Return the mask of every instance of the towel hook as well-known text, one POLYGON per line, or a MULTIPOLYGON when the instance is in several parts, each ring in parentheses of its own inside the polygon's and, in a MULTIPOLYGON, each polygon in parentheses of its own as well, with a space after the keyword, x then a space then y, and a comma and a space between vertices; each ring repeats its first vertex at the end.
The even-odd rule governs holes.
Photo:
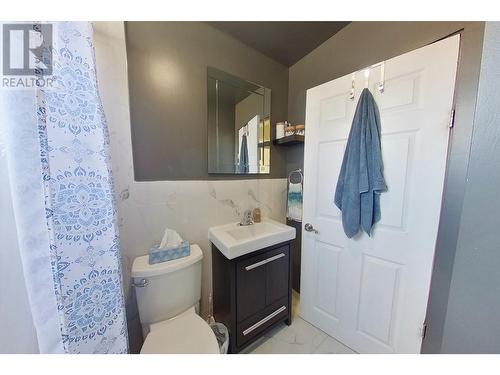
POLYGON ((349 97, 350 100, 354 100, 355 96, 355 84, 356 72, 355 72, 352 74, 351 89, 349 97))
POLYGON ((380 81, 377 88, 381 94, 384 93, 385 87, 385 62, 384 60, 381 64, 380 73, 381 74, 380 81))
POLYGON ((377 85, 377 88, 380 93, 384 93, 385 89, 385 61, 375 64, 352 73, 352 78, 351 89, 349 99, 353 100, 355 97, 355 85, 356 73, 364 71, 365 81, 365 87, 368 88, 369 84, 369 77, 372 69, 376 68, 376 67, 380 66, 380 80, 377 85))
POLYGON ((248 123, 244 125, 240 128, 243 130, 243 134, 241 135, 244 135, 249 136, 248 123))

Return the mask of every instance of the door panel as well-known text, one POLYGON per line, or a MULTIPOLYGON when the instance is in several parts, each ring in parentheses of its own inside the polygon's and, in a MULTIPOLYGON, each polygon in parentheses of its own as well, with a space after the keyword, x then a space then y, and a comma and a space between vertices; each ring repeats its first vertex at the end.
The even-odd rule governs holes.
POLYGON ((411 146, 413 139, 414 132, 410 131, 393 134, 382 135, 382 155, 384 160, 392 159, 384 167, 384 175, 388 189, 387 194, 381 194, 381 207, 384 207, 384 214, 378 225, 393 229, 404 230, 404 224, 407 180, 409 179, 408 161, 412 159, 411 154, 413 150, 411 146), (393 155, 398 155, 397 159, 392 160, 393 155))
POLYGON ((349 92, 341 92, 343 93, 326 98, 321 101, 321 120, 320 124, 323 126, 335 126, 336 123, 346 119, 349 112, 350 103, 348 102, 348 98, 349 92))
POLYGON ((318 189, 317 196, 318 202, 316 215, 326 218, 336 219, 340 219, 340 211, 334 203, 334 196, 331 192, 331 186, 336 185, 336 179, 340 172, 342 156, 343 156, 346 145, 346 141, 339 141, 337 142, 331 142, 319 143, 318 148, 318 158, 317 189, 318 189))
POLYGON ((383 94, 377 90, 377 82, 371 87, 371 91, 375 97, 380 111, 383 111, 389 114, 393 111, 405 111, 415 109, 419 107, 421 90, 420 89, 422 74, 425 73, 422 70, 408 73, 406 73, 400 76, 385 80, 385 89, 383 94))
POLYGON ((317 270, 316 285, 315 304, 317 308, 327 314, 333 319, 338 320, 338 300, 337 292, 339 281, 339 272, 341 248, 339 248, 330 244, 319 242, 316 243, 316 268, 317 270))
POLYGON ((345 76, 307 91, 304 196, 304 223, 311 223, 320 233, 303 232, 301 287, 301 316, 358 352, 369 353, 419 353, 421 344, 421 329, 425 316, 442 197, 449 133, 448 124, 452 106, 460 36, 455 36, 395 58, 385 61, 385 90, 381 94, 377 89, 381 76, 380 64, 372 68, 368 79, 361 73, 355 74, 355 99, 350 99, 352 75, 345 76), (381 195, 382 220, 374 226, 371 237, 362 233, 349 240, 343 232, 340 212, 334 204, 334 193, 351 125, 359 95, 364 87, 369 87, 379 107, 381 119, 381 139, 384 170, 388 191, 381 195))
POLYGON ((399 293, 398 282, 399 264, 371 256, 363 256, 361 277, 362 277, 357 328, 361 332, 386 345, 391 345, 391 336, 394 311, 397 306, 397 300, 399 293))

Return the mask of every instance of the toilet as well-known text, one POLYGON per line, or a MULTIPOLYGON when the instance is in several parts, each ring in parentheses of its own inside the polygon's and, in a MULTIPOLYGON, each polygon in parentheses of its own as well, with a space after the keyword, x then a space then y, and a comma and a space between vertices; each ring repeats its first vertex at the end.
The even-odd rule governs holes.
POLYGON ((215 335, 210 327, 198 314, 200 306, 201 289, 202 251, 198 245, 191 245, 189 256, 157 264, 150 264, 148 255, 142 256, 135 259, 132 268, 132 277, 135 288, 140 319, 145 340, 141 350, 141 354, 219 354, 219 347, 215 335))

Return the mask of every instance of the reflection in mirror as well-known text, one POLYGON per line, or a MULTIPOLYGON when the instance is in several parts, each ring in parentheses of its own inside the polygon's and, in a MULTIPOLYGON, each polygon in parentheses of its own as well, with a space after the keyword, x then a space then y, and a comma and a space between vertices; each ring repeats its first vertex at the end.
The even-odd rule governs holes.
POLYGON ((209 67, 207 71, 208 103, 208 173, 249 174, 270 173, 270 122, 271 90, 267 88, 254 84, 214 68, 209 67))

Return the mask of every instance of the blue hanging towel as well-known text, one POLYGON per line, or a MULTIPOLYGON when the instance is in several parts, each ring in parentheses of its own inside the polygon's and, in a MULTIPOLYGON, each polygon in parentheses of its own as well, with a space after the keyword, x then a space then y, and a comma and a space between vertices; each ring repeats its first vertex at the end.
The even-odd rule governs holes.
POLYGON ((238 173, 245 174, 249 172, 249 161, 248 152, 247 137, 248 136, 244 135, 242 137, 240 153, 239 157, 238 172, 238 173))
POLYGON ((360 228, 370 236, 372 227, 381 218, 380 205, 380 193, 387 190, 383 174, 383 164, 381 152, 380 129, 380 119, 378 109, 373 97, 366 87, 362 92, 357 106, 346 147, 335 193, 335 204, 342 212, 342 222, 345 234, 350 238, 357 234, 360 228))

